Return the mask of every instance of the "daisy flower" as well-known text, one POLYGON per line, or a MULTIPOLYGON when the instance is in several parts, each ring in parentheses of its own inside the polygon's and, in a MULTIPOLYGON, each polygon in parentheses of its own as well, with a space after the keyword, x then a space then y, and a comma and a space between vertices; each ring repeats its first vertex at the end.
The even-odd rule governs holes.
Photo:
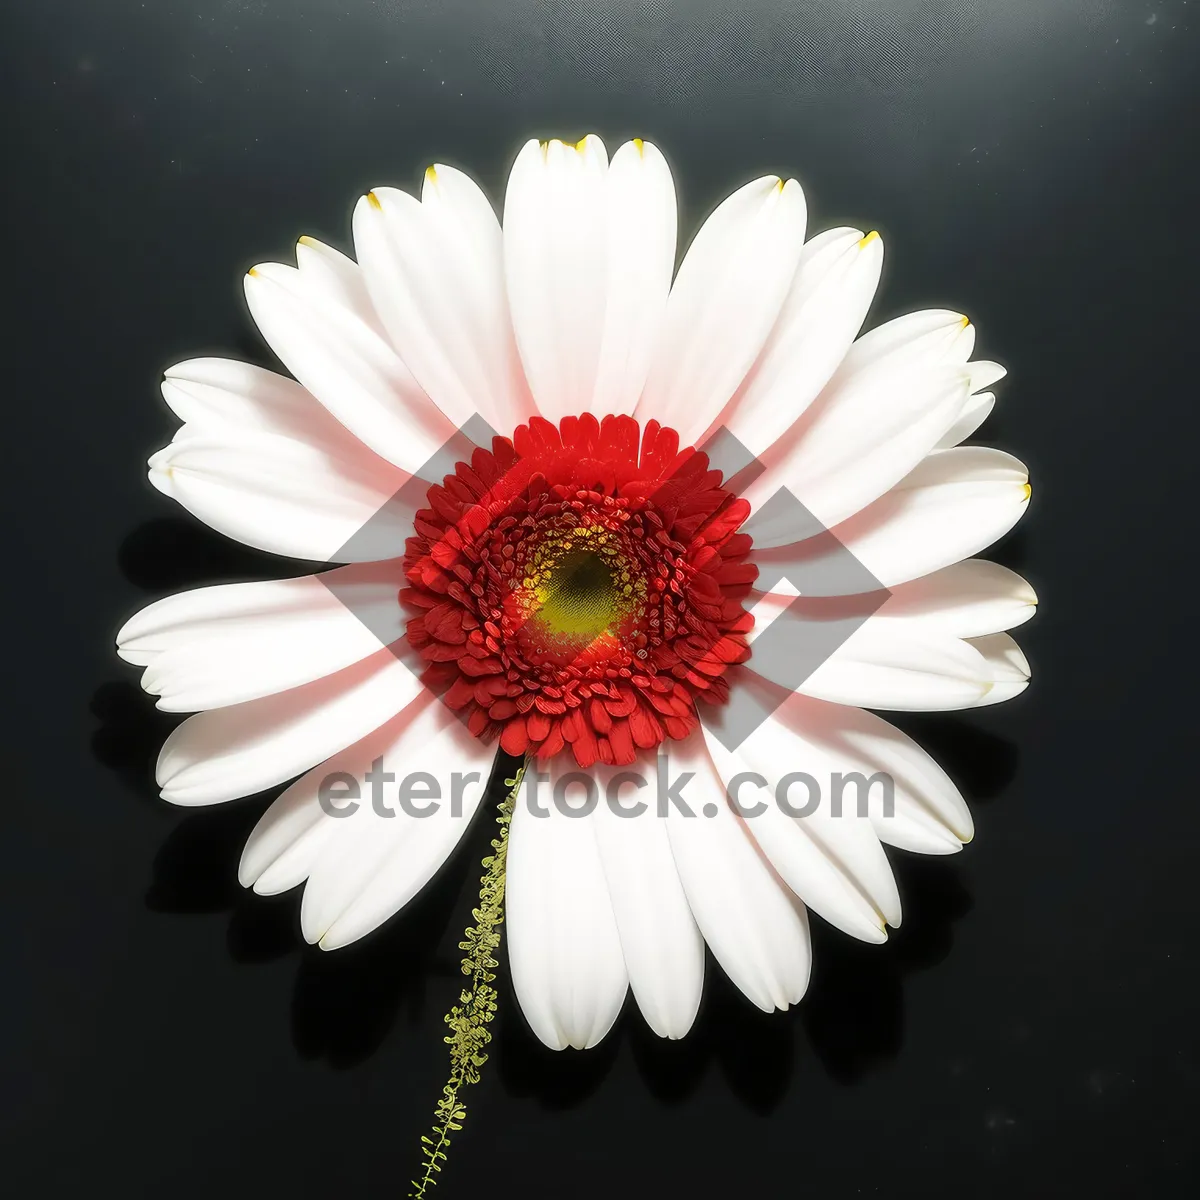
POLYGON ((677 207, 670 169, 654 145, 634 139, 611 156, 595 135, 574 143, 529 141, 512 165, 500 223, 484 193, 464 172, 439 164, 426 172, 420 196, 377 187, 353 211, 354 259, 305 236, 293 265, 259 264, 244 280, 249 312, 288 374, 217 357, 184 361, 166 371, 162 395, 184 424, 150 462, 151 483, 215 530, 265 552, 340 565, 310 577, 202 588, 151 603, 120 630, 118 645, 162 710, 190 714, 165 741, 156 769, 164 800, 184 807, 223 803, 292 781, 259 820, 240 859, 240 882, 265 895, 301 886, 303 937, 331 951, 360 939, 405 906, 448 858, 480 804, 498 747, 523 759, 543 802, 515 803, 508 840, 506 915, 513 989, 534 1033, 551 1048, 594 1046, 612 1025, 629 991, 656 1034, 683 1037, 700 1004, 705 948, 760 1009, 785 1009, 804 994, 810 971, 809 910, 857 939, 882 942, 902 911, 884 844, 931 855, 955 852, 973 835, 970 814, 953 782, 917 744, 869 710, 958 710, 1010 698, 1027 685, 1029 666, 1007 631, 1032 615, 1036 596, 1017 574, 974 556, 1014 526, 1030 497, 1025 466, 1000 450, 961 445, 990 413, 1001 366, 971 359, 976 330, 960 313, 921 310, 860 334, 881 274, 880 235, 842 227, 808 236, 801 186, 772 176, 743 185, 709 215, 676 268, 677 207), (890 779, 839 814, 827 802, 799 815, 778 803, 798 774, 890 779), (665 770, 670 804, 631 820, 604 802, 579 817, 589 790, 632 804, 665 770), (836 634, 801 673, 777 634, 836 634), (792 496, 811 522, 802 528, 779 499, 792 496), (735 738, 730 714, 759 714, 735 738), (726 465, 720 445, 744 449, 744 460, 726 465))

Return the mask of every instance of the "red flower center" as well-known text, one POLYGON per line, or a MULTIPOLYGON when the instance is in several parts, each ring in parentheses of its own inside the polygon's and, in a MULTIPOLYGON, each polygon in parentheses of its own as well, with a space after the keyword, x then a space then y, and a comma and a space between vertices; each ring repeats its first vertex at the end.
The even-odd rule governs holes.
POLYGON ((650 421, 643 432, 632 417, 565 417, 558 427, 539 417, 492 444, 428 491, 428 508, 418 513, 406 550, 404 602, 414 613, 407 625, 408 642, 431 667, 425 676, 477 737, 499 736, 504 751, 547 759, 569 744, 579 765, 627 764, 668 737, 683 738, 698 724, 696 701, 723 702, 728 696, 726 669, 749 656, 745 635, 753 622, 742 603, 757 572, 746 560, 752 541, 738 530, 750 507, 726 488, 702 451, 680 448, 677 432, 650 421))

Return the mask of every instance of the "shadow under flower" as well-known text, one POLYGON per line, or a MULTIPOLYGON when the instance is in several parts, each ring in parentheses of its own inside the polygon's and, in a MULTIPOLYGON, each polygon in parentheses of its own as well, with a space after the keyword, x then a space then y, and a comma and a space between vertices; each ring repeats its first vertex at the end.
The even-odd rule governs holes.
POLYGON ((276 897, 261 897, 240 886, 235 875, 244 843, 265 805, 248 798, 184 815, 155 856, 145 904, 154 911, 185 914, 228 912, 227 947, 233 961, 252 966, 299 952, 291 1006, 292 1039, 302 1059, 323 1059, 336 1068, 349 1068, 367 1059, 381 1046, 399 1018, 422 1029, 437 1021, 459 987, 458 925, 468 918, 461 901, 470 894, 478 847, 469 839, 398 919, 390 922, 359 942, 332 954, 304 944, 299 933, 298 890, 276 897))
POLYGON ((134 529, 124 538, 118 550, 118 564, 125 577, 133 584, 149 592, 165 594, 184 589, 223 583, 302 575, 324 569, 328 564, 286 559, 239 544, 187 517, 162 517, 145 522, 134 529))
POLYGON ((897 1056, 903 1044, 905 976, 935 966, 949 955, 953 940, 953 924, 969 912, 972 901, 956 867, 946 859, 925 859, 895 853, 891 855, 904 905, 904 921, 884 946, 868 946, 814 921, 814 978, 800 1009, 800 1019, 814 1055, 833 1080, 849 1085, 860 1081, 876 1067, 897 1056))

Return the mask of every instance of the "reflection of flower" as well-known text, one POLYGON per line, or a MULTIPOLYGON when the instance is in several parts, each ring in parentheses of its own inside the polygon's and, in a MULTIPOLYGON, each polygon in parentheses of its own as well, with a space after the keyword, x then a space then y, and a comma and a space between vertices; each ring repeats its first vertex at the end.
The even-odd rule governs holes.
POLYGON ((1013 572, 970 558, 1014 525, 1029 499, 1025 468, 997 450, 958 447, 990 412, 996 364, 970 361, 975 329, 959 314, 927 310, 858 335, 879 278, 883 248, 878 234, 838 228, 805 240, 805 201, 797 183, 763 178, 736 191, 706 220, 673 280, 677 218, 671 173, 655 147, 634 140, 610 160, 595 136, 574 145, 528 143, 512 168, 502 230, 482 192, 464 174, 442 165, 427 171, 421 199, 383 188, 361 200, 353 218, 357 263, 306 237, 297 246, 297 268, 262 264, 245 281, 251 314, 295 380, 230 360, 197 359, 169 369, 162 391, 184 426, 150 462, 153 483, 218 530, 268 552, 332 562, 415 476, 425 500, 400 537, 325 576, 201 589, 149 605, 120 631, 119 647, 165 710, 195 713, 167 739, 157 769, 165 800, 188 806, 224 802, 299 777, 267 811, 246 845, 239 875, 262 894, 305 884, 301 920, 306 939, 331 949, 359 939, 406 904, 445 861, 480 801, 496 742, 548 772, 551 785, 583 767, 609 786, 616 771, 667 750, 693 810, 713 817, 621 820, 603 803, 585 820, 515 804, 507 866, 509 954, 517 996, 536 1034, 551 1047, 594 1045, 613 1023, 628 986, 655 1032, 677 1038, 690 1028, 700 998, 705 940, 730 977, 762 1009, 785 1008, 802 996, 810 970, 806 906, 856 937, 881 942, 901 913, 882 842, 932 854, 958 850, 972 829, 960 794, 924 751, 863 708, 949 709, 1003 700, 1024 688, 1029 668, 1006 630, 1033 614, 1034 594, 1013 572), (793 683, 770 656, 753 657, 754 622, 788 606, 790 595, 752 592, 756 564, 804 558, 794 532, 765 520, 752 543, 741 523, 784 487, 892 594, 734 751, 697 725, 704 706, 793 683), (751 821, 729 807, 724 786, 751 770, 774 792, 787 773, 882 772, 895 781, 889 805, 794 817, 775 804, 751 821), (362 805, 352 819, 334 819, 318 793, 334 774, 367 782, 379 758, 378 779, 467 773, 457 802, 424 817, 362 805), (739 494, 694 446, 725 428, 764 468, 739 494), (442 478, 422 476, 442 445, 476 415, 504 434, 442 478), (381 646, 380 630, 412 651, 402 659, 381 646))

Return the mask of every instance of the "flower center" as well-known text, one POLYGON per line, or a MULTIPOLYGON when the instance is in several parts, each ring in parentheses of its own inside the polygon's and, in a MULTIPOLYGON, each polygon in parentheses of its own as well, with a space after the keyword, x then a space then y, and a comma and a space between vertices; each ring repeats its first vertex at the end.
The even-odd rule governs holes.
POLYGON ((737 531, 749 507, 726 490, 702 453, 678 447, 678 435, 651 422, 643 432, 632 418, 582 416, 553 425, 539 417, 475 455, 429 492, 430 507, 418 513, 405 558, 409 642, 431 666, 426 677, 477 736, 498 736, 508 752, 549 757, 569 744, 579 764, 632 762, 638 750, 687 735, 697 722, 695 700, 723 701, 727 693, 726 667, 749 656, 744 636, 752 624, 741 603, 756 572, 745 562, 751 539, 737 531))
POLYGON ((525 584, 533 611, 530 621, 537 634, 548 642, 560 642, 578 651, 610 631, 610 627, 618 615, 617 588, 612 570, 600 554, 590 549, 566 547, 560 557, 526 579, 525 584))

